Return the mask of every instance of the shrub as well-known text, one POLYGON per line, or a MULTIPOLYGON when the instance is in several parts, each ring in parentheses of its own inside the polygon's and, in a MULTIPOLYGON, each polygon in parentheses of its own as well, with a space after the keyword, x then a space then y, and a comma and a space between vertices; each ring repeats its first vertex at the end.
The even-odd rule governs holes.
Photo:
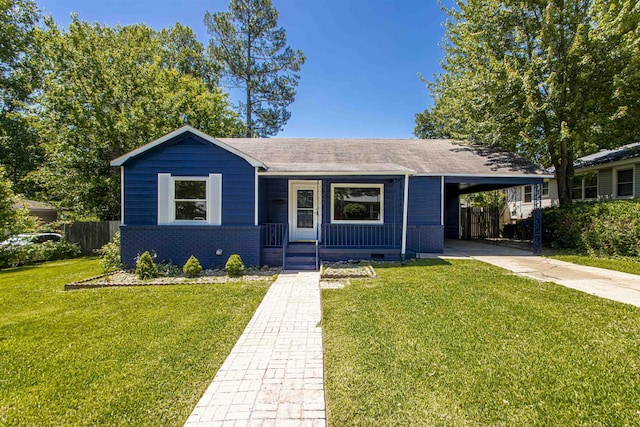
POLYGON ((142 280, 146 280, 154 278, 158 276, 158 270, 156 265, 149 251, 145 251, 142 255, 140 255, 136 261, 136 274, 138 278, 142 280))
POLYGON ((543 241, 547 244, 554 247, 573 249, 599 256, 609 256, 636 257, 640 256, 640 200, 620 200, 596 203, 578 203, 568 207, 543 209, 543 241))
POLYGON ((157 264, 158 272, 160 276, 171 277, 177 276, 181 270, 180 266, 173 264, 170 259, 169 261, 164 261, 157 264))
POLYGON ((120 254, 121 247, 120 242, 120 233, 118 230, 110 242, 106 244, 96 251, 99 255, 100 259, 100 263, 104 272, 107 273, 122 269, 120 254))
POLYGON ((47 261, 51 261, 72 258, 79 256, 81 252, 78 245, 65 240, 57 241, 49 241, 39 244, 32 244, 21 246, 16 246, 0 249, 0 268, 14 267, 47 261))
POLYGON ((237 277, 241 275, 245 271, 245 267, 243 262, 241 258, 238 254, 231 254, 225 266, 227 273, 227 277, 237 277))
POLYGON ((201 273, 202 269, 201 265, 197 259, 192 254, 183 267, 183 271, 187 277, 194 277, 201 273))

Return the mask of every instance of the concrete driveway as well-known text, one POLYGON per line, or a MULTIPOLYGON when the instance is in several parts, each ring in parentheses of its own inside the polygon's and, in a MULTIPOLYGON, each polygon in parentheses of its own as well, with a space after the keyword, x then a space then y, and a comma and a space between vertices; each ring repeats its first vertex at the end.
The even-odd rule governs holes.
POLYGON ((640 307, 640 275, 636 275, 598 268, 578 265, 562 261, 537 256, 533 256, 532 252, 523 250, 474 241, 447 240, 445 244, 445 251, 441 258, 473 258, 503 268, 519 275, 542 281, 554 282, 567 287, 605 298, 634 305, 640 307))

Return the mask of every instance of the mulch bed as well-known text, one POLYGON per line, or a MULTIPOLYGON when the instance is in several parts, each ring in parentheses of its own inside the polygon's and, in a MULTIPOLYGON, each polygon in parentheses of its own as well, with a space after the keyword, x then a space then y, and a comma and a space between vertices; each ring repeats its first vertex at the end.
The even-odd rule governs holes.
POLYGON ((263 268, 248 268, 243 276, 236 278, 229 278, 223 270, 204 270, 200 275, 190 278, 183 275, 169 276, 163 276, 150 280, 143 281, 138 279, 134 272, 128 271, 120 271, 93 277, 76 282, 70 283, 64 285, 64 290, 89 289, 93 288, 116 287, 157 286, 195 284, 209 284, 224 283, 238 281, 255 281, 269 279, 278 274, 281 269, 277 268, 261 267, 263 268))
POLYGON ((369 262, 347 261, 345 262, 323 263, 322 270, 322 278, 325 279, 359 278, 365 278, 369 277, 374 278, 377 276, 375 271, 369 262))

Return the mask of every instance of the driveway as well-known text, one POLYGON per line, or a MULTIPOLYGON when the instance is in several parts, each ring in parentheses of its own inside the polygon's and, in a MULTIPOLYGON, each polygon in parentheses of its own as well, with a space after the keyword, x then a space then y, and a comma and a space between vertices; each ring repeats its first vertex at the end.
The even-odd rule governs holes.
POLYGON ((593 267, 583 266, 561 261, 537 256, 533 256, 532 252, 480 242, 468 241, 448 240, 445 244, 445 251, 441 258, 473 258, 505 269, 519 275, 542 281, 554 282, 567 287, 612 300, 634 305, 640 307, 640 276, 621 272, 593 267))

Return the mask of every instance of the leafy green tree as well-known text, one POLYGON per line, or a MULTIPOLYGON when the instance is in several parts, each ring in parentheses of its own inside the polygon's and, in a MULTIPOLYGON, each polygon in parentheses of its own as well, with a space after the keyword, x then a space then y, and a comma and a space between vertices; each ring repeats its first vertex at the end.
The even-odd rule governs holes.
POLYGON ((47 196, 59 205, 71 208, 82 215, 110 219, 119 218, 119 172, 109 165, 109 161, 187 123, 214 136, 236 136, 243 131, 237 115, 231 108, 227 96, 210 81, 205 82, 198 75, 207 69, 206 61, 199 57, 198 46, 193 34, 181 26, 160 34, 143 25, 111 27, 83 22, 74 16, 66 31, 59 30, 53 22, 48 21, 43 44, 43 68, 46 72, 42 92, 38 99, 39 105, 37 128, 46 152, 46 163, 30 177, 45 189, 47 196))
POLYGON ((419 136, 437 134, 501 147, 515 152, 529 159, 555 168, 561 205, 570 204, 574 159, 592 152, 637 140, 639 136, 637 70, 625 65, 637 50, 638 39, 637 24, 638 11, 634 1, 572 0, 496 0, 474 1, 455 0, 455 6, 446 10, 450 18, 446 25, 443 72, 428 84, 434 101, 433 107, 417 115, 415 133, 419 136))
POLYGON ((36 222, 34 218, 29 215, 28 209, 24 207, 15 209, 15 205, 20 205, 20 198, 15 195, 13 191, 11 181, 7 178, 3 167, 0 165, 0 239, 4 239, 9 235, 21 232, 33 231, 36 226, 36 222))
POLYGON ((205 23, 212 38, 209 42, 209 50, 212 57, 224 66, 225 73, 232 85, 243 90, 246 96, 246 101, 240 103, 239 109, 244 116, 246 125, 246 135, 250 137, 257 136, 264 137, 277 134, 291 117, 287 108, 294 100, 299 77, 299 71, 306 59, 301 50, 292 50, 286 43, 286 34, 284 28, 277 28, 278 11, 273 7, 271 0, 230 0, 229 12, 205 13, 205 23))
POLYGON ((0 5, 0 162, 3 166, 16 191, 27 192, 22 180, 27 173, 35 169, 42 160, 42 152, 38 144, 37 135, 26 118, 25 111, 30 106, 33 92, 38 85, 38 74, 33 59, 37 48, 36 25, 39 20, 39 13, 33 0, 1 0, 0 5))

